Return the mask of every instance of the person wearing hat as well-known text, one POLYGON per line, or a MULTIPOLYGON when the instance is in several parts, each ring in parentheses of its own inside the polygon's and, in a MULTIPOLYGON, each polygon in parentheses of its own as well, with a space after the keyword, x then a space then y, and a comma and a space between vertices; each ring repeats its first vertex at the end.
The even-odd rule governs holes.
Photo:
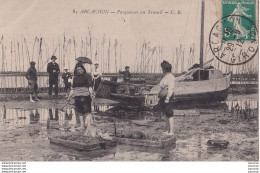
POLYGON ((67 97, 69 92, 70 92, 71 86, 71 81, 70 83, 69 79, 72 79, 72 75, 68 72, 68 68, 66 67, 64 67, 64 73, 62 74, 62 78, 64 82, 65 86, 65 92, 67 97))
POLYGON ((48 63, 47 67, 47 71, 49 74, 49 96, 50 98, 52 94, 52 90, 54 84, 55 86, 55 95, 57 98, 58 94, 58 76, 60 72, 60 70, 59 65, 55 62, 57 58, 55 57, 57 56, 53 56, 51 57, 51 61, 52 62, 48 63))
POLYGON ((119 73, 122 74, 123 74, 123 81, 125 85, 126 94, 129 94, 129 88, 131 76, 131 74, 129 70, 131 68, 129 66, 125 66, 125 71, 123 71, 119 70, 119 73))
POLYGON ((95 92, 96 92, 101 82, 101 78, 102 74, 100 67, 99 69, 99 64, 96 60, 96 62, 94 62, 94 68, 92 69, 92 73, 91 73, 93 80, 93 88, 95 92))
POLYGON ((37 97, 39 90, 38 92, 37 77, 37 72, 35 66, 36 63, 32 61, 31 63, 30 61, 30 67, 25 75, 25 76, 28 81, 29 88, 29 92, 30 102, 34 103, 35 101, 39 101, 38 96, 37 97), (34 101, 32 96, 35 92, 35 99, 34 101))

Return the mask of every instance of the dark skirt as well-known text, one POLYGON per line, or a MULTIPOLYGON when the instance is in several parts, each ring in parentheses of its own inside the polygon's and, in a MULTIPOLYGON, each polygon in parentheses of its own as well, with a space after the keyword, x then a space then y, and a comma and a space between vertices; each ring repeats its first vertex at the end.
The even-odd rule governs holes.
POLYGON ((169 118, 174 116, 173 109, 174 111, 174 105, 171 103, 165 103, 165 101, 166 97, 162 97, 164 98, 160 98, 159 103, 162 113, 169 118))
POLYGON ((98 79, 94 79, 93 83, 94 83, 93 89, 95 90, 93 91, 97 91, 99 86, 101 82, 101 77, 96 78, 98 79))
POLYGON ((75 96, 75 109, 77 112, 85 114, 86 113, 91 113, 91 100, 92 102, 91 96, 75 96))

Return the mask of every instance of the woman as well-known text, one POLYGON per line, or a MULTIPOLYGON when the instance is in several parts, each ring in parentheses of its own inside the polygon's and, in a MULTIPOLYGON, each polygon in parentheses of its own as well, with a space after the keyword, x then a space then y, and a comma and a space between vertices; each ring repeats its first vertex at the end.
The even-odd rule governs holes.
POLYGON ((94 82, 93 87, 93 88, 96 93, 101 82, 101 78, 102 74, 101 69, 99 67, 99 63, 97 62, 94 63, 94 69, 93 67, 92 72, 93 84, 94 82))
POLYGON ((159 85, 161 89, 159 93, 159 99, 160 97, 159 103, 161 107, 162 112, 168 119, 167 129, 169 129, 164 133, 167 135, 172 135, 174 134, 173 127, 174 122, 173 115, 173 105, 170 105, 169 100, 173 97, 174 91, 174 81, 175 79, 172 73, 171 74, 172 67, 170 63, 166 61, 161 62, 161 66, 164 76, 160 82, 159 85), (168 92, 165 92, 166 91, 168 92))
MULTIPOLYGON (((78 66, 82 66, 85 67, 84 66, 83 62, 79 61, 78 61, 75 66, 74 71, 74 76, 78 75, 77 74, 77 68, 78 66)), ((84 67, 85 70, 86 72, 86 69, 84 67)))
POLYGON ((86 73, 86 69, 84 68, 83 64, 79 64, 75 67, 77 74, 76 72, 76 76, 73 79, 72 89, 69 95, 68 99, 70 99, 73 95, 75 99, 75 112, 76 116, 77 124, 80 124, 80 127, 77 129, 81 130, 84 129, 85 119, 88 120, 92 119, 91 112, 91 104, 92 100, 94 97, 92 87, 92 80, 91 76, 86 73))

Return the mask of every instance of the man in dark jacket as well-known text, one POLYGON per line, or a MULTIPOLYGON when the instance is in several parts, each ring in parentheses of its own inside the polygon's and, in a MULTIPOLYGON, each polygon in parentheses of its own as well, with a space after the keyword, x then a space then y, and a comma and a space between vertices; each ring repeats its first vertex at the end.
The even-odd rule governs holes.
POLYGON ((49 96, 50 98, 52 94, 52 90, 54 84, 55 86, 55 95, 57 98, 58 94, 58 76, 60 72, 59 65, 55 62, 57 58, 55 57, 57 56, 52 56, 51 58, 52 62, 48 63, 47 67, 47 71, 49 74, 49 96))
POLYGON ((62 78, 64 82, 65 86, 65 92, 67 97, 69 93, 71 88, 71 81, 69 80, 72 80, 72 76, 71 75, 68 71, 68 69, 66 66, 64 69, 64 73, 62 73, 62 78))
POLYGON ((37 72, 35 66, 36 63, 32 61, 31 63, 30 61, 30 67, 27 72, 25 76, 28 81, 29 86, 29 90, 30 94, 29 93, 30 98, 30 102, 33 102, 31 103, 35 102, 32 97, 33 93, 35 93, 35 100, 38 101, 40 100, 38 99, 37 95, 39 91, 38 92, 37 77, 37 72))

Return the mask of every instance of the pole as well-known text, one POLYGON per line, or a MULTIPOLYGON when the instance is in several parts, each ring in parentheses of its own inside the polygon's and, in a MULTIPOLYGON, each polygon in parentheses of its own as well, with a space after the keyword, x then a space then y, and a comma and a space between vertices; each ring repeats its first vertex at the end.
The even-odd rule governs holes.
POLYGON ((202 0, 202 4, 201 15, 201 27, 200 42, 200 68, 203 68, 203 55, 204 39, 204 16, 205 4, 205 0, 202 0))

